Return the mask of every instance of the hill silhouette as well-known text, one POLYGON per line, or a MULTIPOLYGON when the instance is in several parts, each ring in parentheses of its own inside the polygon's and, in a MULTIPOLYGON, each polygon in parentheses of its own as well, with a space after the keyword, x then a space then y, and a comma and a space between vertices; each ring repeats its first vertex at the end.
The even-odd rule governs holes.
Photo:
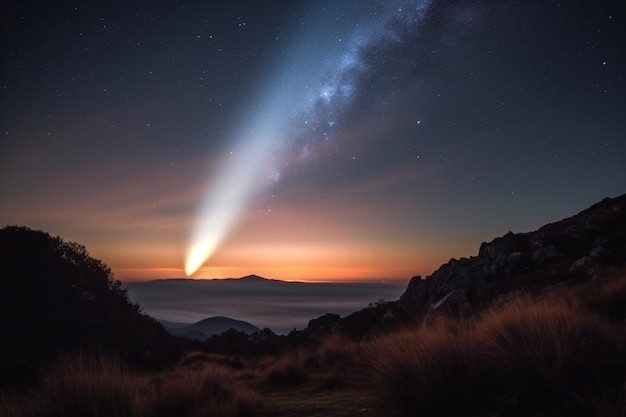
POLYGON ((168 332, 174 335, 194 340, 205 340, 214 335, 218 335, 231 329, 249 334, 259 331, 259 328, 247 322, 226 317, 217 316, 207 318, 191 324, 170 322, 161 319, 160 322, 168 332))
POLYGON ((57 357, 76 351, 104 351, 114 353, 135 366, 152 369, 170 363, 177 358, 177 346, 158 322, 140 312, 139 306, 130 302, 119 281, 115 280, 111 271, 104 263, 89 256, 84 246, 24 227, 8 226, 0 230, 0 316, 4 318, 0 359, 0 382, 14 382, 21 379, 26 380, 37 375, 41 368, 57 357))

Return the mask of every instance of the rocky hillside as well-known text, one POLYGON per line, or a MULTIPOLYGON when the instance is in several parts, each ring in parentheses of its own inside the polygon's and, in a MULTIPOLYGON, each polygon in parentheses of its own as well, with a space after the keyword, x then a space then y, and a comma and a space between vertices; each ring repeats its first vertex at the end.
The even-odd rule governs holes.
POLYGON ((468 307, 479 307, 493 302, 498 298, 519 290, 534 292, 545 291, 555 285, 566 285, 593 276, 596 271, 623 267, 626 263, 626 195, 614 198, 607 198, 574 216, 542 227, 536 231, 525 233, 510 233, 481 245, 477 255, 469 258, 453 259, 424 279, 420 276, 413 277, 398 304, 400 311, 406 314, 421 314, 462 309, 468 307))

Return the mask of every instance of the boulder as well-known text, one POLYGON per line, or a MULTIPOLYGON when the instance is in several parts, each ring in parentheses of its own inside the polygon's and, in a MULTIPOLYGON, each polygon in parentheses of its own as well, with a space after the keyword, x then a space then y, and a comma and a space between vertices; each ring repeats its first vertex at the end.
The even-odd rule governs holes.
POLYGON ((445 296, 436 302, 430 305, 427 311, 426 316, 437 316, 443 314, 452 314, 456 313, 465 306, 467 305, 467 298, 464 290, 454 290, 449 293, 445 296))

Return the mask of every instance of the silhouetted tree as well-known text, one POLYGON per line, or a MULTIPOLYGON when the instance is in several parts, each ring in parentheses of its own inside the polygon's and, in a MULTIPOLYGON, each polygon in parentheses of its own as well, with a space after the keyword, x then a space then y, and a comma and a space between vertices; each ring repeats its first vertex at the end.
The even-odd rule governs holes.
POLYGON ((177 346, 157 321, 140 312, 139 306, 130 302, 125 291, 105 263, 91 257, 84 246, 24 227, 8 226, 0 230, 0 313, 5 325, 1 328, 0 359, 0 382, 10 383, 37 375, 43 366, 60 354, 76 351, 104 351, 119 355, 133 365, 141 367, 156 367, 164 365, 176 358, 177 346))
POLYGON ((204 349, 211 352, 226 354, 240 354, 247 355, 251 353, 251 345, 248 334, 231 328, 220 334, 209 337, 204 343, 204 349))
POLYGON ((255 356, 276 355, 285 352, 289 347, 287 337, 275 334, 270 328, 265 328, 249 335, 234 329, 230 329, 217 335, 213 335, 199 345, 195 348, 215 353, 226 354, 232 354, 248 356, 255 356))

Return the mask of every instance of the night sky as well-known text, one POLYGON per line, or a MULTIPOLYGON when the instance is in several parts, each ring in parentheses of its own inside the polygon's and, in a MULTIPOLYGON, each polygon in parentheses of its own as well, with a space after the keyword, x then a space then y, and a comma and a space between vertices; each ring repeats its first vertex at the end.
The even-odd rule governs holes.
POLYGON ((510 231, 525 232, 576 213, 602 198, 626 193, 626 4, 622 1, 285 1, 15 2, 1 7, 0 226, 17 223, 85 244, 91 255, 106 262, 121 281, 185 276, 185 263, 195 247, 201 267, 193 277, 236 277, 253 273, 279 279, 403 279, 430 273, 449 258, 476 255, 480 243, 510 231))

